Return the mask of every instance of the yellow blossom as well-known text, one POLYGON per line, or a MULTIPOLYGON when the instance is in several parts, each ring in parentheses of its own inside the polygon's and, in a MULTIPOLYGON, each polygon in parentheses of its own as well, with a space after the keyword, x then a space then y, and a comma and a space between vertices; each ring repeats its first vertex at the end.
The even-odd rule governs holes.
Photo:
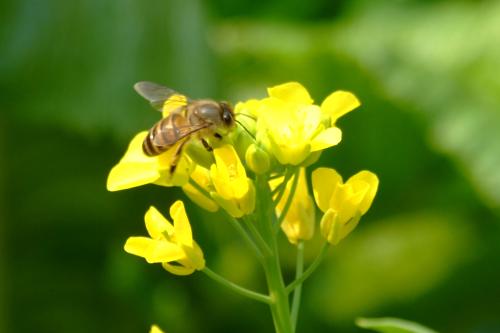
MULTIPOLYGON (((314 233, 315 225, 315 207, 312 198, 309 193, 306 179, 305 168, 300 168, 297 186, 287 213, 281 225, 281 228, 286 235, 289 241, 293 244, 297 244, 298 240, 307 240, 311 239, 314 233)), ((283 196, 276 207, 277 214, 280 215, 289 197, 294 179, 290 179, 285 188, 285 192, 283 196)), ((284 176, 270 181, 271 188, 274 189, 284 181, 284 176)))
POLYGON ((208 211, 213 212, 217 211, 219 207, 215 201, 210 197, 210 192, 214 191, 212 183, 210 177, 210 171, 207 169, 199 165, 196 165, 194 170, 191 175, 191 180, 186 184, 182 188, 185 194, 194 202, 201 207, 208 211))
POLYGON ((180 186, 184 184, 188 181, 193 165, 190 158, 184 154, 181 158, 174 173, 170 173, 171 162, 176 149, 175 146, 160 155, 151 157, 144 154, 142 148, 142 144, 148 133, 144 131, 137 134, 132 140, 125 154, 118 164, 113 167, 109 174, 107 181, 107 189, 110 191, 116 191, 152 183, 165 186, 180 186))
POLYGON ((240 217, 253 211, 255 206, 255 189, 252 181, 247 177, 245 169, 240 160, 233 146, 228 144, 225 144, 213 150, 216 163, 211 166, 210 173, 212 181, 215 191, 210 193, 213 199, 233 217, 240 217))
POLYGON ((149 333, 165 333, 156 325, 152 325, 149 333))
POLYGON ((145 216, 145 224, 150 237, 129 237, 124 247, 125 251, 131 254, 143 257, 149 263, 161 263, 166 270, 177 275, 188 275, 205 267, 205 263, 202 251, 192 237, 191 227, 182 201, 178 200, 170 207, 170 214, 173 220, 173 225, 157 210, 153 207, 150 207, 145 216))
POLYGON ((321 211, 325 213, 321 221, 321 231, 324 237, 331 243, 336 245, 352 231, 357 225, 361 216, 367 212, 371 205, 377 191, 379 181, 376 175, 369 171, 362 171, 349 178, 344 184, 342 178, 334 169, 324 168, 318 168, 312 174, 312 179, 314 195, 317 204, 321 211))
MULTIPOLYGON (((323 103, 321 107, 314 105, 312 99, 306 89, 297 82, 289 82, 268 89, 269 97, 259 101, 245 104, 247 109, 252 109, 252 113, 258 115, 257 134, 257 140, 263 144, 274 156, 282 164, 301 165, 313 152, 319 152, 340 142, 342 135, 340 129, 334 126, 336 119, 354 108, 353 100, 345 97, 345 92, 337 92, 330 95, 323 103), (325 117, 332 121, 322 122, 325 117)), ((350 97, 356 99, 351 93, 346 93, 350 97)))

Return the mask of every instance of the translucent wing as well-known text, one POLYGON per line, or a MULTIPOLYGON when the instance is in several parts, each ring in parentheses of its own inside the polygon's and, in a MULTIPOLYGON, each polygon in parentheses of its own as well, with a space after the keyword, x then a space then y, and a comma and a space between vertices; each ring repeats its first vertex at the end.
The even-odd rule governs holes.
POLYGON ((182 105, 186 105, 188 101, 187 97, 179 93, 174 90, 149 81, 142 81, 135 84, 134 87, 137 93, 150 102, 155 109, 159 111, 165 111, 168 105, 166 104, 172 104, 172 107, 168 107, 168 109, 176 108, 182 105))

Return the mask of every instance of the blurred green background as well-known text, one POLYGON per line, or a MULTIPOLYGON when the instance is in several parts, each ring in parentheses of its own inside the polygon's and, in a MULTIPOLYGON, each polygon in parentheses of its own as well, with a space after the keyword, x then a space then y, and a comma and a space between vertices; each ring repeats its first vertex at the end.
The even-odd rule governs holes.
MULTIPOLYGON (((234 102, 251 97, 264 97, 266 87, 296 79, 305 85, 318 103, 335 89, 352 90, 364 105, 339 121, 345 135, 341 145, 324 153, 319 164, 336 167, 346 178, 364 168, 377 172, 382 183, 372 209, 352 236, 335 248, 320 269, 304 286, 304 298, 298 325, 299 332, 362 332, 352 324, 357 316, 395 316, 417 321, 443 332, 500 333, 500 1, 333 1, 131 0, 23 1, 5 0, 0 3, 0 332, 147 332, 151 323, 157 323, 168 333, 207 332, 273 332, 269 309, 225 290, 201 274, 178 278, 121 250, 127 236, 145 234, 142 215, 152 203, 166 214, 170 203, 184 195, 178 190, 149 186, 112 194, 105 191, 106 174, 122 155, 132 135, 156 122, 158 116, 131 88, 139 80, 157 81, 194 97, 224 98, 234 102)), ((191 205, 188 209, 196 237, 204 249, 209 267, 246 286, 261 290, 265 289, 261 270, 222 215, 206 213, 191 205)), ((294 249, 282 238, 285 271, 290 279, 293 274, 294 249)), ((312 260, 320 242, 316 239, 307 245, 307 259, 312 260)))

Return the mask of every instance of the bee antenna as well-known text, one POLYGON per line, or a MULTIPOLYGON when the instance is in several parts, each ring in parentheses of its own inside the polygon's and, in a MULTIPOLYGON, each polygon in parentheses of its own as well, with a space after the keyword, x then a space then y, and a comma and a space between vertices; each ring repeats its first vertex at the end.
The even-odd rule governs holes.
POLYGON ((247 133, 249 135, 252 137, 255 142, 256 140, 256 139, 254 135, 239 121, 236 118, 235 120, 247 133))
POLYGON ((243 113, 237 113, 234 115, 239 116, 237 115, 242 115, 247 117, 255 121, 257 120, 256 117, 243 113))

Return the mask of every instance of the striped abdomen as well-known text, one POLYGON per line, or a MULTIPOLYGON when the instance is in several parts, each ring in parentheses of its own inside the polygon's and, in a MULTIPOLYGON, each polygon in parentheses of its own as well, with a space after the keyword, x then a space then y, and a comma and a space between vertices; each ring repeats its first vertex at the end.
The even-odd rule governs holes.
POLYGON ((178 113, 174 113, 156 123, 150 130, 142 145, 144 153, 149 156, 156 156, 166 151, 181 139, 186 136, 183 130, 188 124, 184 116, 178 113))

